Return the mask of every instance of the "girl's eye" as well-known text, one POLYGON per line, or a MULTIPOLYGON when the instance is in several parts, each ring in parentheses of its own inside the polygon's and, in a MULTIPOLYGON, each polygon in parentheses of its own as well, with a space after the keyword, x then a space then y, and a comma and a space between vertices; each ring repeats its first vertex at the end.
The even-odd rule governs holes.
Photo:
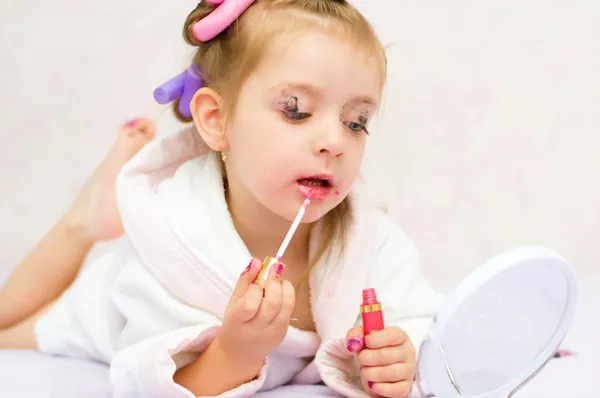
MULTIPOLYGON (((363 130, 368 136, 369 132, 367 128, 369 114, 367 110, 361 109, 352 108, 353 113, 357 113, 357 122, 351 121, 343 121, 343 119, 340 119, 345 126, 354 133, 359 133, 363 130)), ((346 109, 346 106, 343 108, 346 109)))
POLYGON ((311 116, 311 114, 303 112, 299 112, 287 109, 282 111, 283 115, 287 118, 294 121, 300 121, 305 119, 311 116))
POLYGON ((292 96, 287 100, 282 103, 284 109, 282 111, 283 115, 288 119, 295 121, 300 121, 305 119, 311 116, 311 114, 304 112, 299 112, 298 105, 298 97, 292 96))
POLYGON ((344 125, 350 129, 351 131, 356 132, 364 131, 366 134, 370 134, 369 133, 366 126, 363 124, 355 122, 344 122, 344 125))

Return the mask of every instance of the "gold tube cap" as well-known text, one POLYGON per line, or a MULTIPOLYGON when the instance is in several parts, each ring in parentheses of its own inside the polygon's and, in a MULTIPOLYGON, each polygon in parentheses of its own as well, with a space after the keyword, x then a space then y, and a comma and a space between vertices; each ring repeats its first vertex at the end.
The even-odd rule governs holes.
POLYGON ((259 273, 254 281, 254 283, 258 283, 260 285, 264 288, 265 288, 267 280, 268 280, 269 272, 271 269, 273 265, 277 263, 276 259, 269 256, 267 256, 263 262, 259 273))
POLYGON ((361 313, 366 313, 378 311, 382 310, 382 305, 380 304, 376 304, 372 305, 361 305, 361 313))

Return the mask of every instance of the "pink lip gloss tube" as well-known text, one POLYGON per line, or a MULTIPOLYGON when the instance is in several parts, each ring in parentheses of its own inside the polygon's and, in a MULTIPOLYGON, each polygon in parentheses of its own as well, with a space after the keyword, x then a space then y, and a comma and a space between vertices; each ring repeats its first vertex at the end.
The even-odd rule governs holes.
POLYGON ((363 289, 362 296, 362 305, 360 306, 363 326, 363 332, 365 336, 374 332, 384 329, 384 323, 381 303, 378 301, 375 290, 374 288, 363 289))

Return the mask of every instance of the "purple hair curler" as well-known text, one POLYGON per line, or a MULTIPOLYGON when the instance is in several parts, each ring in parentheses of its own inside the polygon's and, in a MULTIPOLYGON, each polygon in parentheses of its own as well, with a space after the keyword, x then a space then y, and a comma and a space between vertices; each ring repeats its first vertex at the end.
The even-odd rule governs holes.
POLYGON ((191 101, 195 93, 202 87, 204 83, 201 70, 199 66, 194 64, 188 68, 188 70, 186 73, 186 77, 184 86, 183 91, 179 105, 179 110, 181 114, 189 118, 192 116, 190 106, 191 101))
POLYGON ((162 105, 167 104, 181 97, 179 105, 179 112, 186 117, 191 118, 190 103, 196 91, 203 87, 204 82, 202 75, 202 71, 199 66, 194 64, 188 68, 188 70, 176 76, 154 90, 153 96, 156 102, 162 105))
POLYGON ((167 104, 173 101, 178 98, 182 96, 186 78, 187 72, 184 72, 171 79, 159 87, 155 89, 153 95, 156 102, 162 105, 167 104))

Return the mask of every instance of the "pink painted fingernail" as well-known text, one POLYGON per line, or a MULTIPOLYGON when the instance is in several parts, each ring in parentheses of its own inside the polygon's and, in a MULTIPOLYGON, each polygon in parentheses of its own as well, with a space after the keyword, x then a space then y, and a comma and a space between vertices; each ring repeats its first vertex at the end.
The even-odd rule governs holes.
POLYGON ((248 265, 244 270, 241 275, 245 275, 246 274, 252 269, 253 259, 252 259, 248 265))
POLYGON ((139 123, 139 119, 133 119, 129 121, 125 124, 125 127, 129 128, 133 128, 134 127, 139 123))
POLYGON ((277 263, 273 265, 272 269, 275 274, 276 279, 277 278, 281 277, 282 274, 285 267, 284 266, 282 263, 277 263))
POLYGON ((358 337, 353 337, 347 341, 347 350, 350 352, 355 353, 361 351, 364 343, 362 338, 358 337))
POLYGON ((373 386, 373 382, 369 381, 367 384, 369 389, 372 389, 373 386))

